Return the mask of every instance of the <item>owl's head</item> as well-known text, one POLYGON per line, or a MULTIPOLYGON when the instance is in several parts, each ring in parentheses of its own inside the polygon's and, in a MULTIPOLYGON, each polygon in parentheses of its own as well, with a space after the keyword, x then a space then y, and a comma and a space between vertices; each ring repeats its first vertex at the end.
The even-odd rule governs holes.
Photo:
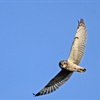
POLYGON ((61 69, 66 67, 68 64, 67 60, 63 60, 59 62, 59 66, 61 69))

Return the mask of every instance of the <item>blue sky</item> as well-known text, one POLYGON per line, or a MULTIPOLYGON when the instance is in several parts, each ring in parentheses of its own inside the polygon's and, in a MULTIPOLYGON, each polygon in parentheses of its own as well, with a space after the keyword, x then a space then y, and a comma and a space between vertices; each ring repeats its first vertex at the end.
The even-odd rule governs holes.
POLYGON ((67 100, 65 99, 74 100, 76 99, 81 100, 89 99, 87 100, 94 100, 100 99, 100 66, 99 62, 100 54, 100 45, 99 47, 100 39, 100 1, 79 1, 73 0, 75 1, 56 0, 52 1, 48 0, 39 1, 37 0, 33 1, 31 0, 27 1, 23 0, 22 1, 18 0, 12 0, 8 1, 2 0, 0 3, 0 81, 0 100, 51 100, 55 99, 60 100, 67 100), (43 96, 37 97, 33 97, 32 93, 36 93, 44 87, 48 82, 52 78, 60 71, 58 64, 60 60, 64 60, 68 58, 71 46, 74 36, 76 32, 77 24, 77 20, 80 20, 80 18, 83 18, 85 22, 87 28, 88 34, 87 44, 85 54, 83 59, 79 65, 86 68, 88 72, 81 74, 83 73, 74 73, 70 79, 56 91, 50 94, 43 96))

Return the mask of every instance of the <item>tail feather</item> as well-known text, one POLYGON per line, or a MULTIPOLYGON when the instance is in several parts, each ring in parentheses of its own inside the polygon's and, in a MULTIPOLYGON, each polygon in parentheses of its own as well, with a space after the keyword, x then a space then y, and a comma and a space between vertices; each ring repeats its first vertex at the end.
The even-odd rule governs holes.
POLYGON ((86 69, 84 68, 79 68, 78 67, 77 72, 86 72, 86 69))

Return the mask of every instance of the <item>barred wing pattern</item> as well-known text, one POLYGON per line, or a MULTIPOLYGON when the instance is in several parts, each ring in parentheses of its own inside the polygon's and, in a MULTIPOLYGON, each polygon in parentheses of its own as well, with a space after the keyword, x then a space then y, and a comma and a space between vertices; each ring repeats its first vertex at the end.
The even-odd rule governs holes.
POLYGON ((69 79, 73 72, 63 69, 52 79, 51 80, 41 91, 36 94, 32 94, 36 96, 47 94, 52 92, 59 88, 59 87, 69 79))
POLYGON ((82 18, 78 24, 77 32, 76 33, 72 46, 70 54, 68 60, 78 65, 80 62, 83 56, 86 43, 87 36, 87 32, 85 24, 83 19, 82 18))

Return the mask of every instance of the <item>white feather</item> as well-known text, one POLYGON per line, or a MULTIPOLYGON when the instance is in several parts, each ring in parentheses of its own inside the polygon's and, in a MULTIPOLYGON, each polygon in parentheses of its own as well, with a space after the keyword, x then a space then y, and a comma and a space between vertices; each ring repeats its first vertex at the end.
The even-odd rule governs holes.
POLYGON ((70 54, 68 60, 78 65, 80 62, 83 56, 86 43, 87 36, 87 32, 83 19, 81 19, 80 23, 78 25, 77 31, 73 42, 70 54))

